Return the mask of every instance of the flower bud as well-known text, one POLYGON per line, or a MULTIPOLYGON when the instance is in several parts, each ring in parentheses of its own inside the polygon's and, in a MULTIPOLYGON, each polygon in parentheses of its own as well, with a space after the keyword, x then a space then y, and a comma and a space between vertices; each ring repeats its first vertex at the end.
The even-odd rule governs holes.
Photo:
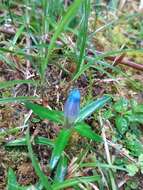
POLYGON ((77 89, 73 89, 69 94, 64 106, 64 114, 65 120, 67 125, 71 126, 77 118, 79 114, 80 108, 80 91, 77 89))

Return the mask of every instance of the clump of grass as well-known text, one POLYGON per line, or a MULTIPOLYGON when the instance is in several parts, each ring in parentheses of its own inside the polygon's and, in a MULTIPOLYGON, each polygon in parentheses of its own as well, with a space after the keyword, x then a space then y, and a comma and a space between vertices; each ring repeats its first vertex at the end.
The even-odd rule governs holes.
POLYGON ((27 152, 39 181, 32 185, 28 186, 22 186, 17 181, 15 171, 10 167, 7 173, 7 189, 27 189, 31 188, 40 189, 62 189, 71 187, 75 189, 88 189, 93 188, 98 189, 102 189, 106 188, 115 190, 122 186, 127 182, 123 180, 117 185, 118 171, 125 173, 129 176, 133 176, 142 171, 143 162, 142 141, 142 134, 141 130, 143 107, 135 101, 128 102, 127 98, 119 99, 118 96, 125 96, 125 89, 129 88, 127 95, 134 96, 135 91, 140 92, 141 83, 136 81, 130 77, 136 71, 126 69, 123 58, 133 57, 137 53, 142 53, 143 49, 137 45, 138 36, 142 36, 142 28, 140 22, 141 13, 129 14, 127 11, 122 15, 118 9, 118 1, 109 1, 107 8, 103 2, 90 0, 60 1, 53 0, 47 1, 46 0, 38 1, 25 0, 20 2, 11 0, 0 4, 2 15, 0 18, 1 25, 0 30, 3 34, 0 35, 1 40, 0 55, 0 65, 3 68, 0 71, 4 77, 0 83, 0 104, 2 111, 5 104, 15 106, 19 110, 18 103, 24 105, 30 112, 24 111, 24 121, 18 126, 0 132, 0 136, 7 137, 14 136, 18 131, 23 137, 12 141, 5 144, 6 147, 17 148, 22 146, 27 147, 27 152), (35 145, 48 147, 49 154, 47 170, 49 175, 45 174, 40 164, 39 154, 35 150, 35 145), (49 106, 50 96, 47 101, 43 94, 47 87, 50 89, 55 85, 58 92, 54 103, 59 101, 62 109, 52 108, 49 106), (31 125, 37 126, 37 123, 41 125, 42 121, 48 122, 48 129, 52 124, 53 130, 57 127, 54 136, 52 132, 44 133, 44 137, 37 134, 31 125), (71 92, 68 99, 63 114, 63 101, 66 96, 62 97, 61 93, 58 89, 66 93, 68 89, 76 86, 80 86, 81 94, 81 104, 85 105, 79 109, 79 92, 77 89, 71 92), (54 75, 60 75, 60 81, 51 79, 47 71, 47 67, 55 68, 55 66, 60 68, 60 72, 54 75), (27 85, 28 92, 25 97, 24 95, 16 96, 13 90, 16 91, 18 86, 22 89, 22 85, 27 85), (94 96, 93 90, 97 91, 93 85, 101 87, 101 91, 97 92, 97 97, 94 96), (87 93, 82 83, 85 78, 88 81, 87 86, 87 93), (10 89, 11 96, 5 96, 4 90, 10 89), (116 31, 123 27, 128 31, 124 33, 116 31), (35 124, 31 118, 35 115, 35 124), (115 102, 110 101, 112 96, 115 102), (60 88, 63 84, 64 89, 60 88), (41 102, 44 106, 39 105, 41 102), (130 31, 133 36, 130 36, 130 31))

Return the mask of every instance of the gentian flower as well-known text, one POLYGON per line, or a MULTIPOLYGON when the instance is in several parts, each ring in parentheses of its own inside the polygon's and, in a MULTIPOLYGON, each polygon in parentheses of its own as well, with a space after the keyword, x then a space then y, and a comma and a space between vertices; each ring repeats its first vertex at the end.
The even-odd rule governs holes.
POLYGON ((69 94, 64 106, 64 114, 66 125, 67 126, 71 126, 77 118, 79 114, 80 108, 80 91, 77 89, 73 89, 69 94))

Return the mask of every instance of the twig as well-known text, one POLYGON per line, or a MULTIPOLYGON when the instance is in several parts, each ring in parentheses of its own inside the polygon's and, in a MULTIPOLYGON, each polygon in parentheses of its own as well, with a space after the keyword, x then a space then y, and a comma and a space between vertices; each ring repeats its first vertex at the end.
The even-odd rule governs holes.
POLYGON ((132 61, 125 57, 124 58, 125 54, 122 54, 122 55, 117 58, 118 57, 105 57, 105 59, 112 61, 116 60, 115 61, 116 66, 118 64, 120 64, 125 65, 133 68, 138 70, 143 71, 143 65, 142 64, 138 64, 132 61))
MULTIPOLYGON (((138 64, 133 61, 130 60, 126 57, 125 56, 126 54, 124 53, 119 56, 110 56, 104 57, 106 60, 113 61, 115 65, 120 64, 128 66, 137 70, 143 71, 143 66, 142 64, 138 64)), ((93 51, 90 49, 89 48, 88 53, 89 55, 93 56, 95 55, 93 51)), ((104 53, 99 51, 97 52, 100 56, 101 55, 104 53)))

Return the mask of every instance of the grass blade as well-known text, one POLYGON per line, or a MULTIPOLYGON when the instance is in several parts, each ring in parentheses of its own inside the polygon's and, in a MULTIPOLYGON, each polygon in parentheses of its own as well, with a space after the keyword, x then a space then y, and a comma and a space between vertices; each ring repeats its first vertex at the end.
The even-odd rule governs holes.
POLYGON ((48 50, 48 53, 46 58, 42 66, 41 67, 41 72, 42 76, 44 76, 45 70, 47 65, 52 52, 54 47, 55 47, 55 43, 57 39, 65 28, 75 15, 80 6, 83 1, 84 0, 75 0, 73 4, 71 5, 67 11, 67 12, 64 16, 62 20, 57 24, 57 28, 55 32, 52 37, 48 50))
MULTIPOLYGON (((45 137, 37 136, 36 138, 35 136, 34 143, 36 144, 43 145, 47 145, 51 147, 55 146, 54 145, 54 143, 52 141, 45 137)), ((5 144, 5 146, 9 147, 18 146, 26 146, 27 144, 26 137, 18 139, 12 141, 5 144)))
POLYGON ((79 40, 80 42, 78 46, 79 46, 80 53, 78 62, 77 69, 76 73, 78 73, 81 68, 83 64, 85 51, 87 38, 88 24, 88 19, 90 8, 90 2, 89 0, 85 0, 85 1, 83 5, 83 20, 81 24, 81 30, 79 32, 79 40))
POLYGON ((32 162, 33 168, 34 166, 35 171, 38 176, 40 180, 40 181, 44 187, 48 190, 52 190, 51 185, 47 177, 42 171, 40 167, 38 162, 37 161, 36 157, 34 155, 30 141, 29 129, 28 131, 27 129, 26 137, 27 145, 30 158, 32 162))
POLYGON ((91 167, 98 167, 103 168, 109 170, 107 169, 111 169, 125 171, 127 172, 128 170, 125 168, 119 166, 106 164, 105 163, 101 163, 97 161, 95 162, 85 163, 81 163, 80 165, 81 169, 83 167, 88 167, 86 168, 91 167))
POLYGON ((38 97, 30 96, 19 96, 17 97, 12 97, 4 98, 0 98, 0 104, 10 103, 14 103, 21 102, 19 103, 24 102, 30 100, 40 99, 38 97))
POLYGON ((1 61, 9 66, 13 69, 16 69, 16 67, 13 61, 9 60, 5 55, 4 56, 2 52, 0 52, 0 61, 1 61))
POLYGON ((21 130, 22 130, 27 127, 27 125, 23 125, 25 126, 11 128, 5 129, 3 132, 3 129, 0 133, 0 139, 3 138, 8 135, 12 135, 16 134, 21 130))
POLYGON ((68 165, 67 167, 67 158, 63 155, 59 161, 57 168, 55 173, 56 173, 54 180, 54 181, 59 182, 63 182, 64 180, 65 175, 66 175, 68 165))
MULTIPOLYGON (((25 26, 22 25, 17 31, 12 41, 12 45, 13 47, 16 43, 21 34, 24 32, 25 26)), ((14 47, 9 48, 12 50, 14 47)))
POLYGON ((13 85, 22 84, 38 84, 38 82, 33 80, 11 80, 13 81, 0 82, 0 89, 11 87, 15 86, 13 85))
POLYGON ((8 181, 7 190, 15 190, 15 188, 18 184, 16 178, 16 176, 14 172, 11 168, 9 168, 8 173, 8 181))
POLYGON ((73 178, 74 179, 65 180, 65 181, 61 183, 57 183, 52 186, 53 190, 58 190, 63 189, 69 187, 73 187, 71 186, 77 185, 81 183, 86 183, 86 184, 90 182, 100 181, 98 180, 100 180, 100 176, 96 175, 96 176, 79 177, 73 178))

